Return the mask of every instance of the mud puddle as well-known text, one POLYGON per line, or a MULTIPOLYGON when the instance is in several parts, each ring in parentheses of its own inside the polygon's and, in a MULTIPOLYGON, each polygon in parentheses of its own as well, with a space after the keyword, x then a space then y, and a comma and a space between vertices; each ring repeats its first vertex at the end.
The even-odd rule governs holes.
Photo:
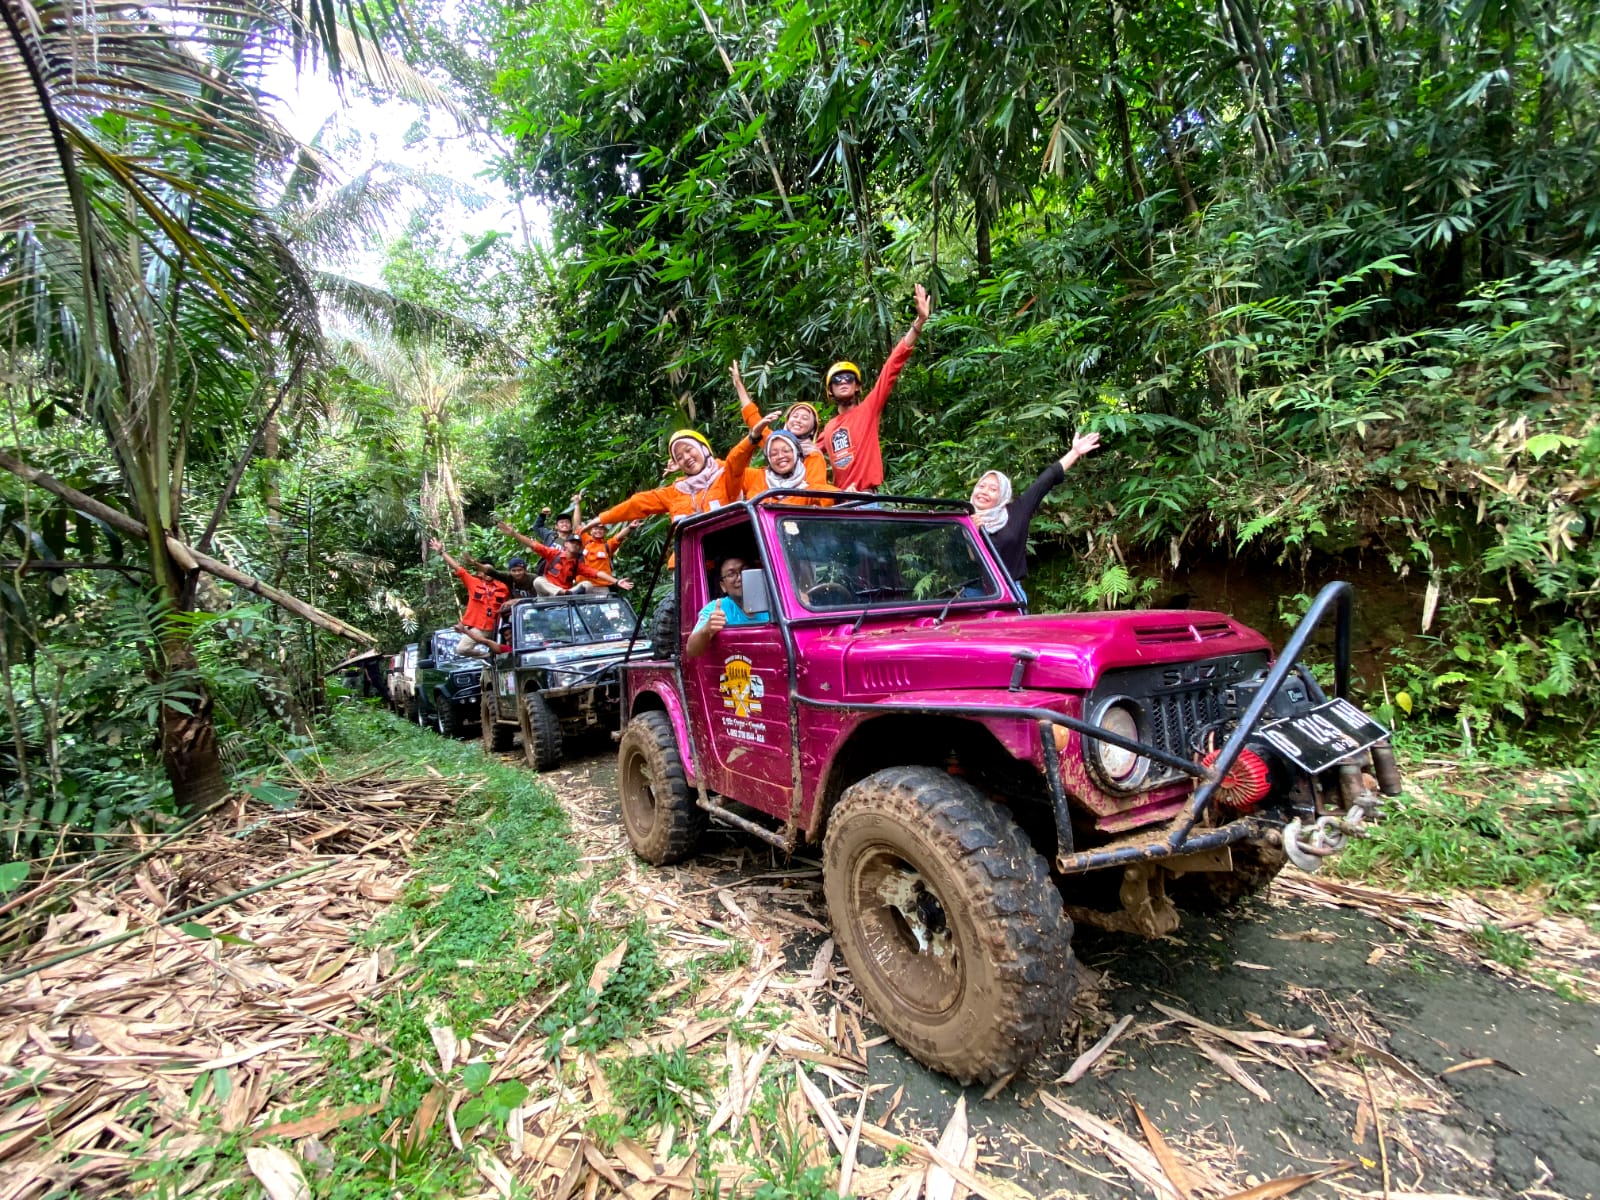
MULTIPOLYGON (((1352 1161, 1355 1167, 1296 1193, 1310 1196, 1583 1198, 1600 1197, 1600 1008, 1506 979, 1359 912, 1281 895, 1278 888, 1223 917, 1187 914, 1178 934, 1158 942, 1079 929, 1076 1012, 1058 1043, 997 1092, 962 1087, 925 1069, 885 1039, 870 1050, 867 1119, 935 1141, 964 1096, 972 1132, 982 1138, 981 1170, 1015 1180, 1036 1196, 1122 1197, 1152 1193, 1131 1179, 1096 1119, 1144 1146, 1137 1104, 1204 1196, 1212 1175, 1252 1184, 1352 1161), (1063 1081, 1074 1061, 1124 1018, 1130 1019, 1109 1049, 1075 1082, 1063 1081)), ((597 856, 628 852, 616 813, 614 747, 596 738, 547 778, 587 828, 597 856)), ((808 865, 805 854, 786 864, 756 838, 714 827, 692 869, 722 887, 747 872, 808 865)), ((827 916, 818 884, 790 898, 810 924, 825 927, 827 916)), ((795 963, 810 960, 826 937, 790 929, 785 951, 795 963)))

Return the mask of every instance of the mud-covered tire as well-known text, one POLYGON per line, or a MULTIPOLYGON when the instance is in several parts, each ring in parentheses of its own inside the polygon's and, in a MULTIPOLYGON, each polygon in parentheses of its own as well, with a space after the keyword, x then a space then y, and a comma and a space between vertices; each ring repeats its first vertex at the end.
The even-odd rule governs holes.
POLYGON ((420 699, 417 693, 413 692, 407 699, 405 707, 405 719, 420 726, 424 724, 424 720, 420 710, 420 699))
POLYGON ((650 711, 635 715, 622 733, 618 761, 618 787, 624 826, 636 855, 656 866, 680 862, 694 853, 707 827, 707 813, 696 804, 678 748, 670 717, 663 711, 650 711))
POLYGON ((488 753, 502 753, 511 749, 516 732, 516 727, 495 720, 490 697, 487 692, 480 695, 480 736, 483 748, 488 753))
POLYGON ((934 767, 908 766, 881 770, 848 788, 829 820, 823 852, 823 880, 834 936, 870 1011, 888 1033, 919 1061, 966 1083, 992 1081, 1018 1069, 1059 1033, 1073 997, 1072 926, 1044 861, 1009 816, 971 785, 934 767))
POLYGON ((1168 895, 1178 906, 1201 912, 1216 912, 1235 907, 1248 898, 1263 891, 1288 863, 1283 848, 1255 842, 1235 843, 1232 848, 1233 870, 1228 872, 1190 872, 1172 879, 1167 888, 1168 895))
POLYGON ((653 655, 658 659, 672 658, 678 653, 680 624, 676 594, 670 592, 658 604, 650 620, 649 629, 653 655))
POLYGON ((520 712, 520 725, 526 764, 538 771, 549 770, 560 763, 563 752, 563 739, 559 720, 539 692, 528 691, 523 694, 520 712))

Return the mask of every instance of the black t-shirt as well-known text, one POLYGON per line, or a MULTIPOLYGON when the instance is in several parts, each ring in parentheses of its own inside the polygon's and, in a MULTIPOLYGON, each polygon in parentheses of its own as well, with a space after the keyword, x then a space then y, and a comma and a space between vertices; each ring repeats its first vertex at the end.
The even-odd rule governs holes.
POLYGON ((1026 554, 1028 529, 1037 509, 1048 492, 1064 479, 1066 473, 1058 460, 1050 464, 1035 480, 1020 497, 1015 497, 1008 506, 1007 524, 997 532, 989 534, 991 544, 1013 577, 1020 582, 1028 573, 1026 554))

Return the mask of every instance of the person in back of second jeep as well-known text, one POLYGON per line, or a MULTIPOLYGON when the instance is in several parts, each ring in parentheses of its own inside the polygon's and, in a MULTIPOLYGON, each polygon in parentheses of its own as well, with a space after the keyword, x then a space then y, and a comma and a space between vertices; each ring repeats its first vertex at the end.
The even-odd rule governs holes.
POLYGON ((861 399, 863 381, 860 369, 852 362, 837 362, 830 367, 825 382, 828 396, 839 410, 823 429, 819 442, 831 465, 834 485, 842 491, 876 491, 883 483, 883 469, 878 428, 883 408, 931 313, 931 301, 925 288, 919 283, 915 288, 916 317, 907 333, 894 348, 870 391, 861 399))

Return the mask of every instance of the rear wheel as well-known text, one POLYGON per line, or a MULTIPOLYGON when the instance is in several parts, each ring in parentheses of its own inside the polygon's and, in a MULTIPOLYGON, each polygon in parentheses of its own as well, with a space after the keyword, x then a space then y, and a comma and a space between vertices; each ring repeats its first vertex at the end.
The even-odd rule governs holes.
POLYGON ((1251 841, 1232 845, 1233 870, 1225 872, 1189 872, 1172 880, 1166 888, 1175 904, 1197 911, 1218 911, 1236 906, 1249 897, 1263 891, 1288 863, 1282 847, 1251 841))
POLYGON ((562 734, 559 721, 542 696, 536 692, 526 692, 522 697, 521 728, 525 760, 529 766, 541 771, 551 769, 560 762, 562 755, 562 734))
POLYGON ((659 865, 677 862, 693 854, 707 826, 707 814, 695 803, 669 716, 660 710, 635 714, 624 730, 619 747, 618 782, 624 824, 635 853, 648 862, 659 865))
POLYGON ((883 770, 849 787, 830 819, 824 845, 823 880, 833 931, 857 985, 880 1024, 918 1060, 965 1083, 994 1080, 1016 1070, 1059 1032, 1073 994, 1071 925, 1043 860, 1008 815, 969 784, 933 767, 908 766, 883 770))
POLYGON ((419 725, 424 723, 420 708, 420 700, 418 694, 414 692, 406 698, 405 713, 405 718, 419 725))
POLYGON ((495 712, 490 693, 487 687, 480 697, 480 734, 484 750, 489 753, 502 753, 511 749, 516 730, 514 726, 498 722, 495 718, 495 712))

